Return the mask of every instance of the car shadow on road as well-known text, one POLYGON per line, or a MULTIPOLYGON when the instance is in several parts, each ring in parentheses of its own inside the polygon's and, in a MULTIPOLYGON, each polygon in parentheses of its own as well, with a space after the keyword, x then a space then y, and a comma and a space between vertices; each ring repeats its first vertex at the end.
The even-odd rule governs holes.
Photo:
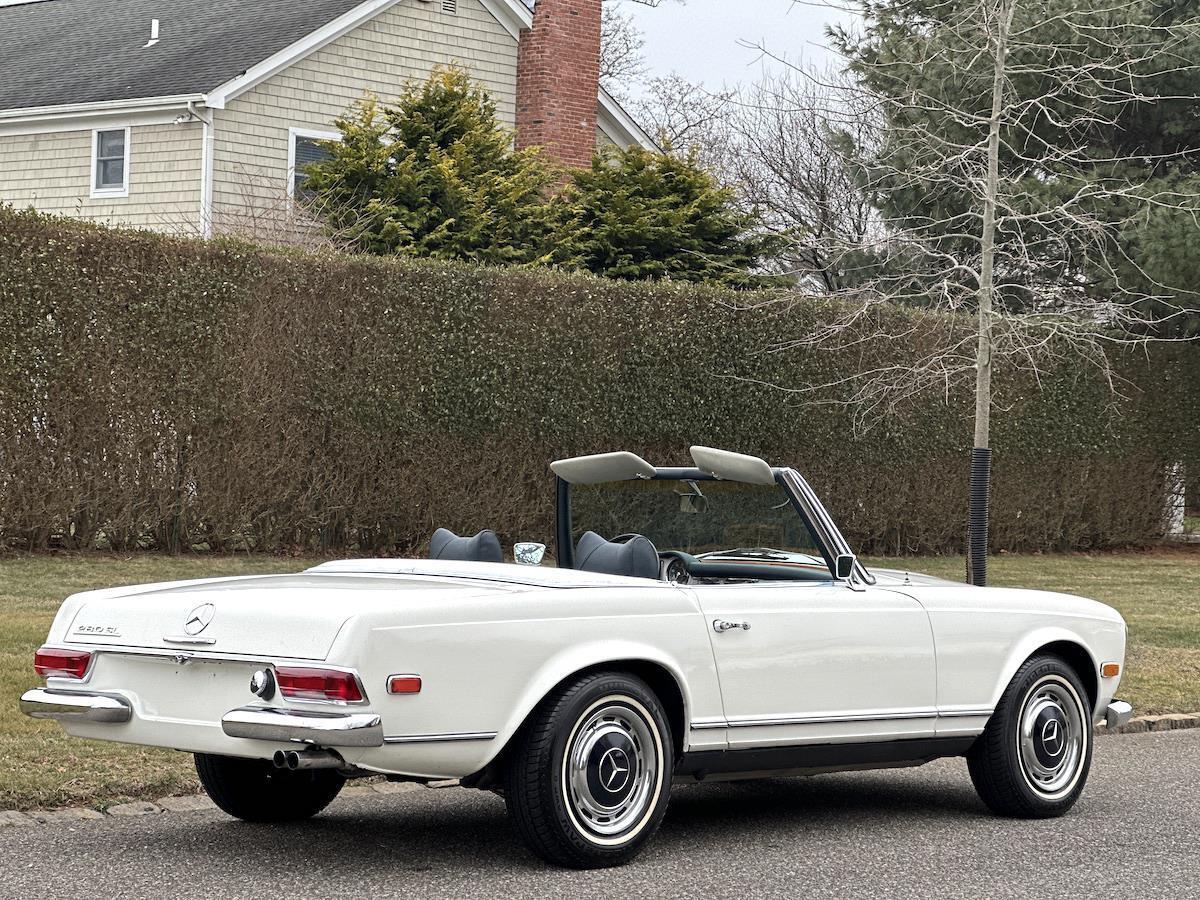
MULTIPOLYGON (((351 865, 356 872, 462 872, 544 868, 520 843, 505 814, 503 801, 495 795, 467 790, 451 789, 369 797, 363 800, 337 802, 323 814, 307 822, 285 825, 254 825, 227 819, 212 820, 156 838, 156 849, 174 856, 201 855, 210 863, 217 858, 228 871, 263 866, 264 860, 292 860, 301 846, 305 866, 344 871, 351 865)), ((648 855, 696 853, 700 848, 797 840, 853 830, 862 838, 874 830, 895 829, 897 821, 923 828, 934 822, 946 826, 988 815, 965 779, 898 778, 887 772, 676 786, 665 822, 648 855)))

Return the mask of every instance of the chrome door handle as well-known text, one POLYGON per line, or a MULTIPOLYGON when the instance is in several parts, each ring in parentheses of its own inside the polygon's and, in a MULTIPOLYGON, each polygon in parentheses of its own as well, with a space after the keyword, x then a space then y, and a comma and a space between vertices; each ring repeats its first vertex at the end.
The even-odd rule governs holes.
POLYGON ((713 621, 713 628, 718 633, 723 633, 730 630, 742 629, 747 631, 750 630, 750 623, 746 622, 734 622, 718 619, 713 621))

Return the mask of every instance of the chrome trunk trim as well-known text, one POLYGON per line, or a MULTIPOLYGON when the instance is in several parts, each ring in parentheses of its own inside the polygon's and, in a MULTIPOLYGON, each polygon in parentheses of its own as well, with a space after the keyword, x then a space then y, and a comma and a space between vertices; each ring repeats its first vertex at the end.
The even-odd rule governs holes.
POLYGON ((127 723, 132 715, 132 705, 122 697, 92 693, 57 691, 39 688, 27 691, 20 697, 20 710, 31 718, 81 720, 106 723, 127 723))
POLYGON ((315 744, 326 747, 380 747, 384 742, 380 716, 369 713, 323 713, 276 708, 247 706, 231 710, 221 718, 222 732, 231 737, 280 742, 298 742, 315 744))

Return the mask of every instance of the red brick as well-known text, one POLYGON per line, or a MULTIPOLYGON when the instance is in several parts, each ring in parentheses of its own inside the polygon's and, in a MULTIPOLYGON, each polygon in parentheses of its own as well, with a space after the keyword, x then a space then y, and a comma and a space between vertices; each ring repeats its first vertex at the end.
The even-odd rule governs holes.
POLYGON ((589 165, 595 146, 596 119, 600 50, 601 0, 536 0, 533 28, 522 32, 518 49, 517 110, 517 147, 540 146, 553 158, 567 166, 582 167, 589 165))

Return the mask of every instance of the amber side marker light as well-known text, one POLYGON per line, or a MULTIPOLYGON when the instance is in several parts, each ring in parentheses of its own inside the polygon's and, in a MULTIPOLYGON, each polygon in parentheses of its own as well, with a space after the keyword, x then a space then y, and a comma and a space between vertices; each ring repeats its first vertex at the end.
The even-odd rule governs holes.
POLYGON ((1121 668, 1120 664, 1116 663, 1104 663, 1101 669, 1101 673, 1103 677, 1108 678, 1115 677, 1120 674, 1121 668))
POLYGON ((388 678, 388 692, 391 694, 415 694, 420 693, 422 686, 422 680, 420 676, 408 674, 410 675, 393 675, 388 678))

